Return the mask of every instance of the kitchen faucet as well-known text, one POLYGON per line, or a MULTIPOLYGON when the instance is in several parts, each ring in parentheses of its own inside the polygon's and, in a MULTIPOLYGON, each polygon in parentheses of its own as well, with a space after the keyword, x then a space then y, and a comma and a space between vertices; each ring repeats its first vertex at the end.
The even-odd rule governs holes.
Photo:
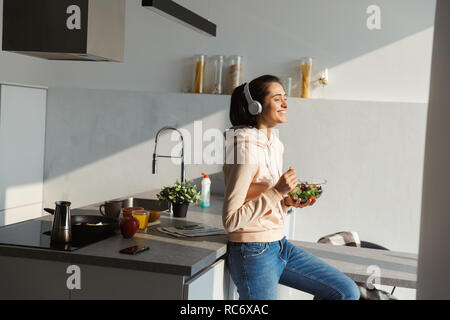
POLYGON ((181 158, 181 182, 185 182, 185 178, 184 157, 184 142, 182 132, 175 128, 176 127, 165 126, 158 131, 156 135, 155 142, 152 165, 152 174, 156 174, 157 168, 157 159, 158 157, 167 158, 181 158), (179 133, 181 139, 182 145, 181 156, 177 157, 164 155, 158 155, 156 151, 157 151, 158 136, 164 131, 166 131, 167 130, 173 130, 179 133))

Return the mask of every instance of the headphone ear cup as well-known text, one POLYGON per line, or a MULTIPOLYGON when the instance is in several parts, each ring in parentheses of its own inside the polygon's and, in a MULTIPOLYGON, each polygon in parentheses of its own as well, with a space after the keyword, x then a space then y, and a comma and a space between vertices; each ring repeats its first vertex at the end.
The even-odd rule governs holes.
POLYGON ((250 114, 254 115, 258 115, 258 114, 262 113, 262 105, 257 101, 252 101, 254 102, 249 105, 249 110, 250 114))

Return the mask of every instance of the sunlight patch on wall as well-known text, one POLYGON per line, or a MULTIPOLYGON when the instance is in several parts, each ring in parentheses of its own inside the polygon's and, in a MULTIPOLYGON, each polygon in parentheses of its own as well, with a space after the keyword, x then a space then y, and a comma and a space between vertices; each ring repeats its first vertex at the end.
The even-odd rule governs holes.
POLYGON ((425 30, 384 47, 329 69, 329 83, 326 87, 316 89, 313 93, 314 98, 336 99, 344 100, 379 101, 426 103, 428 102, 433 35, 434 27, 425 30))

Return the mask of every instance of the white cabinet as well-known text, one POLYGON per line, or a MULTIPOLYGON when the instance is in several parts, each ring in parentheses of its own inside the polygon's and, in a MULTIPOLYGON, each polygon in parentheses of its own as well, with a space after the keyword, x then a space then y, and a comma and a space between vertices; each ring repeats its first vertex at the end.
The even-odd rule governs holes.
POLYGON ((225 259, 219 259, 213 264, 189 280, 184 285, 184 299, 191 300, 220 300, 229 299, 228 293, 230 280, 228 272, 225 267, 225 259))
POLYGON ((0 226, 11 221, 20 221, 41 216, 43 181, 45 132, 46 102, 47 89, 3 84, 0 88, 0 226), (18 217, 8 217, 17 213, 18 217))

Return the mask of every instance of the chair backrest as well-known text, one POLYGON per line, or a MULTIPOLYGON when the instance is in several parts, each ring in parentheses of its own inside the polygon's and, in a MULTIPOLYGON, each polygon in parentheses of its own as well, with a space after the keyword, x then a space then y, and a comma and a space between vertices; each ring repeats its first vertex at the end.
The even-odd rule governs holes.
POLYGON ((360 239, 358 233, 353 231, 341 231, 343 232, 339 232, 324 236, 318 240, 318 243, 330 244, 335 245, 360 247, 361 245, 360 239))
POLYGON ((388 251, 390 250, 380 245, 373 243, 365 241, 361 241, 361 247, 363 248, 367 248, 383 250, 388 250, 388 251))

